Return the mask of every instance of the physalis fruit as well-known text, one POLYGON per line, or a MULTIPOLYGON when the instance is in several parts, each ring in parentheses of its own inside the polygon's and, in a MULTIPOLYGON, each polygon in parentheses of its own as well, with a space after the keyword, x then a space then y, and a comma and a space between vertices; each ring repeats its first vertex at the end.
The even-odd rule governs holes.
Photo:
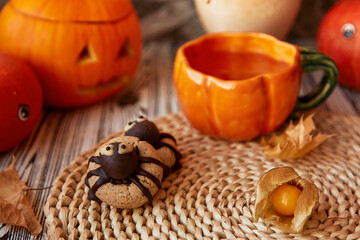
POLYGON ((255 210, 253 216, 255 223, 261 217, 267 225, 271 224, 278 227, 286 232, 293 233, 297 233, 303 231, 306 223, 310 217, 319 197, 317 187, 312 183, 300 177, 292 168, 286 167, 282 167, 280 168, 275 168, 262 175, 257 184, 256 189, 256 193, 255 210))

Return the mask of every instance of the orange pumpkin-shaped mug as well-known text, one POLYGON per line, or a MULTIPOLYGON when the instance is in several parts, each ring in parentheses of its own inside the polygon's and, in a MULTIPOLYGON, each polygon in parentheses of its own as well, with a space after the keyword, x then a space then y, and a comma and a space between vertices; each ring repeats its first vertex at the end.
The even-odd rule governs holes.
POLYGON ((329 96, 337 82, 337 69, 333 61, 323 54, 311 48, 302 48, 279 40, 267 34, 250 32, 238 33, 224 33, 207 34, 199 38, 186 43, 179 48, 175 60, 173 77, 174 85, 180 105, 185 116, 192 125, 201 132, 217 138, 223 138, 233 140, 248 140, 260 135, 271 132, 280 126, 288 117, 294 111, 311 109, 319 105, 329 96), (325 74, 318 89, 304 97, 298 97, 301 84, 302 71, 324 70, 325 74))
POLYGON ((1 11, 0 18, 0 51, 13 55, 29 63, 39 79, 43 89, 45 104, 53 106, 70 107, 82 105, 94 102, 122 91, 128 87, 137 68, 140 58, 142 42, 138 18, 130 0, 102 0, 98 1, 88 0, 66 0, 62 1, 50 0, 10 0, 1 11))

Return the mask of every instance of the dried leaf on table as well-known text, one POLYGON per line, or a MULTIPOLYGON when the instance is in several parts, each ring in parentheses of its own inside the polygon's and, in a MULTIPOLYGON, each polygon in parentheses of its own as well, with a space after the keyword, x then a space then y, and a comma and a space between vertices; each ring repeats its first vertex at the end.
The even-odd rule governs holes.
POLYGON ((314 135, 316 129, 315 125, 313 121, 313 114, 304 119, 302 116, 299 122, 295 125, 291 122, 284 132, 280 135, 273 134, 269 140, 262 139, 262 143, 265 147, 264 152, 266 156, 279 158, 284 159, 293 159, 298 158, 303 156, 326 140, 335 135, 328 135, 319 133, 314 135))
POLYGON ((2 172, 0 172, 0 222, 3 223, 17 226, 21 226, 26 228, 30 231, 31 235, 38 235, 42 231, 42 227, 34 214, 27 197, 27 191, 29 188, 20 178, 15 168, 15 162, 14 158, 12 164, 6 169, 2 172))

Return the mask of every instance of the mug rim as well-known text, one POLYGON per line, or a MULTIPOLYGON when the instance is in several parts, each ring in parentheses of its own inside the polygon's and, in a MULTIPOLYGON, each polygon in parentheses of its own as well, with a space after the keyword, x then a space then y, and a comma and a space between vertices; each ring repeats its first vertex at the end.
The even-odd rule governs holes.
MULTIPOLYGON (((263 76, 278 76, 286 73, 292 71, 296 64, 295 63, 297 59, 300 59, 300 54, 299 47, 295 45, 281 40, 271 35, 265 33, 257 32, 237 32, 227 31, 229 32, 224 32, 206 33, 197 38, 190 40, 179 47, 178 54, 181 53, 184 63, 188 69, 188 70, 204 76, 217 82, 223 84, 227 83, 231 84, 252 81, 259 78, 263 76), (269 40, 275 43, 279 46, 283 46, 293 50, 294 53, 291 62, 285 61, 289 66, 284 69, 276 72, 262 73, 253 76, 249 78, 241 79, 225 79, 209 74, 203 72, 192 67, 185 53, 185 49, 205 41, 209 39, 223 38, 227 38, 229 37, 241 38, 248 37, 256 37, 264 39, 269 40)), ((278 61, 279 60, 270 55, 266 55, 278 61)))

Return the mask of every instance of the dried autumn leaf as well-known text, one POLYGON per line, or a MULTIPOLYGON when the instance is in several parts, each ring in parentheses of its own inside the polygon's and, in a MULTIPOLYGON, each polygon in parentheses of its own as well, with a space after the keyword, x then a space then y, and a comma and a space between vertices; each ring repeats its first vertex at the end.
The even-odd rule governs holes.
POLYGON ((298 158, 303 156, 326 140, 335 135, 326 135, 320 133, 314 136, 315 125, 312 119, 314 115, 308 116, 304 121, 302 116, 300 121, 295 125, 291 122, 284 132, 280 135, 273 134, 267 142, 263 137, 262 143, 265 147, 264 152, 266 156, 278 158, 283 159, 293 159, 298 158))
POLYGON ((0 222, 3 223, 17 226, 21 226, 26 228, 30 231, 31 235, 38 235, 42 231, 42 227, 38 221, 35 216, 28 200, 26 192, 29 188, 20 178, 15 168, 15 161, 13 160, 12 164, 6 169, 2 172, 0 172, 0 222))
POLYGON ((256 223, 260 217, 267 225, 271 224, 281 229, 286 232, 293 233, 298 233, 303 231, 306 223, 310 217, 318 201, 319 196, 317 186, 307 180, 302 178, 296 173, 294 169, 287 167, 282 167, 280 168, 274 168, 262 175, 257 184, 256 189, 255 209, 253 215, 254 220, 256 223), (293 216, 285 216, 278 213, 273 206, 272 197, 276 189, 283 184, 289 184, 301 188, 301 194, 296 204, 296 208, 293 216))

